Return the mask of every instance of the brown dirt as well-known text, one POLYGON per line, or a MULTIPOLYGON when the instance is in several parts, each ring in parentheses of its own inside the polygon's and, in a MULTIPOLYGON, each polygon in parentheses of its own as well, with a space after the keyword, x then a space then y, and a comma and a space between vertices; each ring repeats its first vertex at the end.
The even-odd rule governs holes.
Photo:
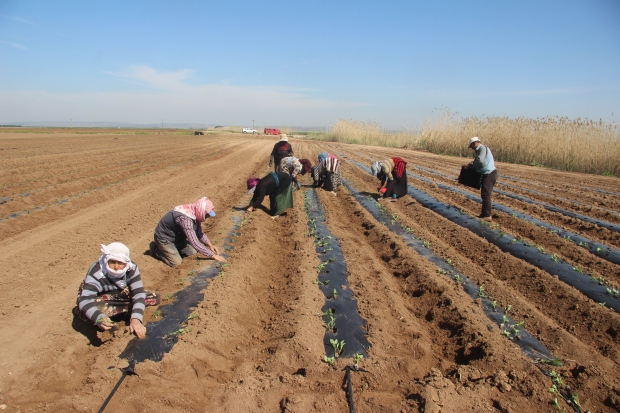
MULTIPOLYGON (((9 411, 96 411, 121 375, 118 369, 127 363, 117 358, 132 336, 124 329, 113 336, 100 334, 103 344, 94 345, 71 325, 76 290, 90 264, 98 258, 99 244, 120 240, 128 245, 148 287, 168 296, 188 284, 180 281, 206 261, 190 258, 173 270, 144 254, 159 218, 174 206, 207 195, 213 199, 218 215, 203 228, 217 246, 232 227, 232 208, 248 198, 244 193, 246 177, 264 174, 274 139, 228 134, 197 136, 178 131, 164 133, 48 130, 53 133, 0 133, 0 198, 13 198, 0 206, 0 291, 0 402, 9 411)), ((295 208, 274 222, 262 210, 251 214, 237 239, 224 276, 216 278, 205 291, 205 298, 195 311, 198 317, 187 322, 192 328, 161 361, 137 364, 137 376, 127 378, 108 406, 109 411, 161 411, 268 412, 348 411, 342 368, 351 360, 337 360, 335 369, 322 362, 324 326, 320 314, 325 298, 314 283, 319 260, 308 232, 301 191, 295 191, 295 208)), ((378 222, 343 188, 336 198, 318 190, 328 228, 340 240, 361 316, 368 321, 369 357, 360 364, 370 372, 352 374, 356 412, 553 412, 550 380, 485 318, 478 301, 467 296, 462 289, 378 222)), ((507 254, 408 198, 385 205, 422 239, 430 241, 434 253, 451 259, 458 270, 482 286, 503 307, 512 304, 512 315, 565 363, 556 369, 590 411, 612 412, 620 409, 620 316, 547 274, 507 254)), ((497 221, 507 232, 524 237, 593 274, 604 276, 612 283, 620 284, 620 268, 531 225, 498 213, 497 221)), ((563 189, 560 196, 578 200, 575 184, 620 192, 618 180, 503 164, 498 167, 513 175, 563 189)), ((356 153, 397 154, 415 164, 444 170, 457 168, 463 160, 403 150, 329 144, 354 159, 368 162, 356 153)), ((479 205, 428 184, 416 185, 439 199, 476 214, 479 205)), ((345 161, 342 173, 360 190, 374 192, 376 180, 345 161)), ((548 213, 503 199, 510 206, 575 231, 577 225, 548 213)), ((324 145, 317 142, 292 141, 296 154, 313 159, 324 145)), ((585 228, 579 232, 608 244, 619 240, 602 230, 585 228)), ((590 192, 587 203, 607 199, 590 192)), ((603 206, 618 211, 618 202, 614 199, 603 206)), ((154 323, 153 308, 147 309, 147 320, 154 323)), ((528 186, 544 193, 543 186, 528 186)))

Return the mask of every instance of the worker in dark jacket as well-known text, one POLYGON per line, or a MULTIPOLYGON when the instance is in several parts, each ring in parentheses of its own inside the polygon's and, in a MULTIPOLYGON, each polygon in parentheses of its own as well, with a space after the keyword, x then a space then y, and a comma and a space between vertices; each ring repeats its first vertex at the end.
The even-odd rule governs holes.
POLYGON ((261 206, 265 196, 268 195, 270 200, 270 213, 274 219, 281 215, 284 210, 293 207, 292 186, 292 176, 286 172, 271 172, 261 179, 253 177, 248 179, 247 183, 248 193, 254 195, 246 211, 251 212, 255 209, 261 206))
POLYGON ((280 139, 274 146, 270 158, 269 167, 274 166, 276 173, 280 166, 281 160, 286 157, 289 157, 293 155, 293 150, 291 145, 288 141, 287 135, 282 133, 280 139))

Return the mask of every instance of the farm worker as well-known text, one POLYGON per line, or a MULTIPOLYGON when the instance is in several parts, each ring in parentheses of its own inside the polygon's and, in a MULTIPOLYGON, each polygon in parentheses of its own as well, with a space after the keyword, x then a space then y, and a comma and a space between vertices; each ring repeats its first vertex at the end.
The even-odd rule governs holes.
POLYGON ((340 165, 340 161, 333 155, 326 152, 323 152, 318 155, 318 164, 312 167, 312 174, 314 181, 314 186, 319 187, 323 186, 325 189, 335 196, 337 189, 341 184, 340 165))
POLYGON ((202 197, 193 203, 177 206, 162 217, 154 232, 154 241, 150 245, 151 256, 159 259, 166 264, 172 267, 180 265, 183 257, 189 256, 199 253, 204 256, 222 262, 227 262, 220 254, 218 248, 212 245, 207 236, 202 230, 201 223, 208 217, 216 217, 213 204, 207 197, 202 197))
POLYGON ((371 167, 371 173, 378 178, 381 182, 380 186, 377 188, 384 198, 391 198, 392 201, 407 194, 407 183, 406 166, 407 162, 397 156, 383 161, 375 161, 371 167))
POLYGON ((248 213, 260 207, 266 195, 269 195, 270 205, 270 213, 273 219, 281 215, 284 210, 293 207, 292 186, 292 178, 290 174, 286 172, 271 172, 261 179, 255 177, 247 179, 248 194, 254 194, 247 209, 248 213))
POLYGON ((120 242, 114 242, 108 245, 101 245, 102 254, 98 261, 91 265, 84 280, 80 285, 75 312, 78 317, 87 322, 91 322, 102 330, 109 330, 116 326, 113 319, 129 317, 129 330, 139 338, 143 338, 146 334, 146 328, 142 323, 145 306, 154 306, 159 304, 159 295, 145 290, 142 283, 138 266, 131 261, 129 248, 120 242))
POLYGON ((286 172, 290 174, 292 179, 293 184, 299 189, 301 185, 296 178, 298 174, 304 175, 311 170, 311 165, 308 159, 304 159, 300 160, 293 156, 282 158, 277 172, 286 172))
POLYGON ((481 214, 478 216, 481 220, 491 222, 492 220, 492 202, 491 198, 493 189, 497 179, 497 171, 494 162, 494 158, 491 151, 487 146, 483 145, 478 137, 474 137, 469 140, 468 147, 475 151, 475 159, 465 167, 470 168, 475 168, 478 172, 482 174, 481 189, 482 207, 481 214))
POLYGON ((292 156, 293 154, 293 150, 291 145, 288 141, 288 138, 286 134, 281 134, 280 139, 274 146, 271 154, 270 159, 268 166, 271 167, 273 164, 275 172, 277 172, 281 162, 282 158, 292 156))

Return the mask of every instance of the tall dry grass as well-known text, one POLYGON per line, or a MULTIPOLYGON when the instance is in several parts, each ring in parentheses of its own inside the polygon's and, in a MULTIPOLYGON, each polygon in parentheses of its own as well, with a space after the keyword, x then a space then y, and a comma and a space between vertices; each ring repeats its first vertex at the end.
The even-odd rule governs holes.
POLYGON ((457 156, 471 157, 472 153, 467 147, 468 138, 477 136, 490 147, 497 161, 549 167, 568 171, 620 176, 620 129, 617 124, 578 118, 550 117, 533 119, 524 117, 513 119, 505 117, 461 117, 457 114, 444 110, 436 120, 426 122, 420 131, 388 131, 376 122, 366 122, 339 120, 326 134, 318 134, 315 138, 332 141, 348 143, 427 150, 433 153, 457 156))

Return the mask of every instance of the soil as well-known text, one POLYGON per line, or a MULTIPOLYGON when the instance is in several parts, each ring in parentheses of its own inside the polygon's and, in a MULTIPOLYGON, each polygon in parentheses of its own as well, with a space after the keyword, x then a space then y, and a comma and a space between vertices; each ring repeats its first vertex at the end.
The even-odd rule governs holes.
MULTIPOLYGON (((114 334, 100 333, 72 317, 78 287, 90 265, 99 258, 99 244, 120 241, 128 245, 147 288, 159 292, 167 304, 174 293, 188 286, 190 274, 214 262, 191 257, 172 269, 146 253, 160 217, 173 207, 209 195, 218 214, 202 226, 214 244, 220 246, 232 227, 235 207, 250 200, 244 189, 247 177, 264 175, 275 138, 228 133, 195 136, 186 131, 32 130, 23 133, 5 128, 0 133, 0 292, 0 408, 9 411, 97 411, 120 377, 128 361, 118 358, 132 337, 124 323, 114 334)), ((620 315, 545 272, 518 259, 406 197, 394 202, 379 201, 434 250, 487 292, 503 308, 511 306, 510 314, 563 362, 563 366, 543 366, 528 357, 485 316, 479 300, 473 300, 457 284, 372 217, 342 186, 336 196, 317 189, 329 231, 340 241, 360 314, 367 322, 370 357, 359 362, 364 371, 352 372, 353 395, 357 412, 553 412, 555 397, 565 411, 573 411, 561 397, 550 393, 551 379, 542 372, 554 370, 578 397, 586 412, 620 412, 620 315)), ((315 283, 321 261, 308 230, 302 191, 294 191, 294 208, 275 221, 261 209, 249 214, 239 231, 225 271, 211 282, 180 340, 160 362, 147 361, 136 365, 137 376, 127 376, 105 411, 312 412, 349 411, 344 369, 353 360, 337 358, 333 367, 323 361, 325 325, 321 315, 325 297, 315 283)), ((620 193, 619 179, 498 163, 499 172, 531 182, 505 181, 557 197, 522 195, 610 222, 601 207, 620 213, 620 198, 581 187, 620 193), (588 211, 557 196, 593 206, 588 211)), ((375 197, 377 180, 347 161, 400 156, 408 161, 408 171, 456 186, 452 180, 417 169, 417 165, 454 175, 466 160, 407 150, 292 140, 295 155, 315 160, 321 150, 343 154, 342 174, 359 190, 375 197)), ((617 288, 620 284, 620 268, 549 232, 502 213, 494 213, 494 223, 511 235, 522 237, 617 288)), ((495 196, 493 200, 616 248, 620 246, 619 234, 505 197, 495 196)), ((435 186, 410 179, 411 184, 476 216, 481 205, 435 186)), ((147 325, 161 320, 150 306, 144 315, 147 325)), ((312 183, 307 174, 300 182, 312 183)))

